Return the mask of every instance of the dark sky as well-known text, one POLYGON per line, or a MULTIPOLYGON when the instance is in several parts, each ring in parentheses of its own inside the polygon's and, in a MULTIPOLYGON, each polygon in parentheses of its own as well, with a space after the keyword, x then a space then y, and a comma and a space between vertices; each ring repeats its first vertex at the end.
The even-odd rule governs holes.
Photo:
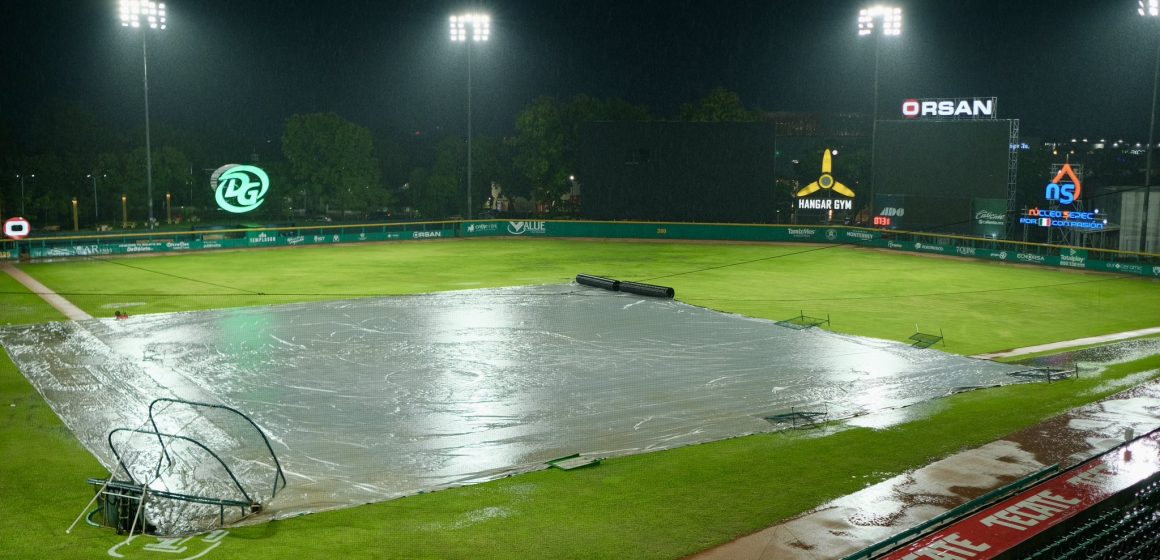
MULTIPOLYGON (((435 0, 171 0, 168 30, 148 35, 151 106, 154 123, 182 127, 206 121, 255 140, 279 135, 286 117, 299 112, 333 111, 374 130, 461 130, 466 125, 466 46, 448 41, 448 15, 472 9, 487 10, 493 17, 492 41, 473 48, 474 124, 480 134, 508 134, 520 109, 541 94, 566 98, 581 93, 649 105, 658 116, 674 117, 681 103, 696 100, 717 85, 737 92, 748 107, 775 111, 870 112, 873 89, 874 39, 856 36, 856 11, 868 3, 842 0, 770 0, 762 3, 727 0, 498 0, 468 4, 435 0)), ((882 39, 879 114, 892 117, 905 97, 999 97, 999 117, 1021 119, 1024 135, 1056 137, 1078 135, 1146 141, 1159 24, 1136 15, 1136 0, 913 0, 906 2, 903 36, 882 39)), ((0 0, 5 17, 0 42, 0 115, 18 130, 45 100, 84 102, 104 117, 137 126, 142 114, 140 32, 119 27, 116 0, 0 0)))

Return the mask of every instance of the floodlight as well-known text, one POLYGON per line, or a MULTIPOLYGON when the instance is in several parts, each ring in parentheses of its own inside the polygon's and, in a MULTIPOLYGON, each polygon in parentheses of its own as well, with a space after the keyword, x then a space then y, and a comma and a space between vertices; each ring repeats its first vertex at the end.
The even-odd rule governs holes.
POLYGON ((472 71, 471 42, 487 42, 490 37, 490 16, 482 13, 468 13, 450 16, 449 21, 450 41, 467 43, 467 78, 468 108, 467 161, 467 218, 471 220, 472 214, 472 112, 471 108, 472 90, 472 71), (470 41, 468 41, 467 27, 470 26, 472 31, 470 41))
POLYGON ((471 39, 476 42, 487 41, 490 35, 490 16, 483 14, 468 13, 456 16, 451 16, 449 21, 450 27, 450 37, 453 42, 466 42, 468 37, 467 28, 469 25, 472 30, 471 39))
MULTIPOLYGON (((882 20, 875 40, 874 69, 874 89, 871 138, 871 148, 872 154, 876 143, 876 135, 878 116, 878 97, 879 49, 882 36, 901 36, 902 22, 902 8, 895 6, 876 5, 859 10, 859 35, 864 36, 874 34, 876 20, 882 20)), ((874 210, 875 188, 873 178, 870 180, 870 204, 871 214, 874 210)), ((872 155, 871 162, 872 177, 874 166, 874 159, 872 155)))
MULTIPOLYGON (((151 29, 160 30, 166 29, 167 23, 167 12, 165 3, 161 3, 150 0, 119 0, 119 13, 122 27, 142 28, 146 26, 151 29)), ((145 103, 146 165, 147 204, 148 208, 149 228, 153 229, 154 223, 152 191, 152 165, 149 114, 149 101, 147 47, 146 35, 142 34, 143 79, 145 103)))
POLYGON ((859 35, 868 35, 874 32, 875 26, 875 20, 881 19, 881 33, 884 35, 900 35, 902 23, 902 9, 898 7, 893 7, 878 5, 859 10, 859 35))
POLYGON ((148 0, 120 0, 120 17, 122 26, 138 28, 144 24, 153 29, 166 29, 167 20, 166 7, 164 3, 159 3, 148 0))
POLYGON ((1160 0, 1140 0, 1138 3, 1138 13, 1142 16, 1150 16, 1155 17, 1160 16, 1160 0))

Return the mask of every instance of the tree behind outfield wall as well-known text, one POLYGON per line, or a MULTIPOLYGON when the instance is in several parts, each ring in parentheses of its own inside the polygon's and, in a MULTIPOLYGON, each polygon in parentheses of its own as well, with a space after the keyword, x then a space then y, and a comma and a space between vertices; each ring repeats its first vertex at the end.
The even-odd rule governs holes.
POLYGON ((682 104, 680 112, 680 120, 687 122, 756 122, 760 120, 759 114, 744 107, 738 94, 719 87, 713 89, 703 98, 696 103, 682 104))
MULTIPOLYGON (((125 195, 128 221, 143 226, 148 218, 148 207, 145 147, 135 149, 100 153, 97 158, 93 168, 73 171, 73 175, 84 178, 89 171, 97 173, 97 204, 100 216, 100 223, 120 227, 122 219, 121 196, 125 195)), ((171 146, 160 146, 152 150, 152 170, 154 210, 154 218, 163 224, 166 218, 165 195, 170 192, 176 215, 180 214, 180 206, 185 205, 190 198, 192 166, 185 153, 171 146)), ((76 181, 83 207, 82 222, 92 215, 92 185, 90 178, 76 181)))
POLYGON ((513 164, 516 170, 528 184, 534 199, 556 201, 571 188, 569 177, 576 173, 576 169, 580 127, 584 122, 601 121, 649 121, 653 119, 647 107, 632 105, 620 100, 600 100, 584 95, 579 95, 566 103, 549 97, 541 97, 517 116, 517 133, 511 144, 515 150, 513 164))
POLYGON ((382 183, 381 170, 375 156, 372 137, 369 130, 348 121, 333 113, 296 114, 287 120, 282 142, 282 150, 288 164, 290 180, 289 191, 303 193, 305 211, 309 213, 335 212, 364 214, 371 206, 383 203, 390 197, 382 183))

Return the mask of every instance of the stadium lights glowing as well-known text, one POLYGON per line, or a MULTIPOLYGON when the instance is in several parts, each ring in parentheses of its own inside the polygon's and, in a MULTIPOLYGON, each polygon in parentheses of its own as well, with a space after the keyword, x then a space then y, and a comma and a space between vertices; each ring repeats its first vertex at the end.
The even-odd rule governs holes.
POLYGON ((487 41, 490 36, 490 16, 485 14, 467 13, 469 14, 456 15, 450 16, 450 39, 454 42, 466 42, 468 37, 467 28, 469 25, 472 31, 471 36, 472 41, 479 42, 487 41))
MULTIPOLYGON (((869 35, 875 30, 875 20, 881 19, 882 35, 900 35, 902 24, 902 12, 901 8, 891 6, 878 5, 860 10, 858 19, 859 25, 859 35, 869 35)), ((1151 0, 1159 3, 1160 0, 1151 0)))
POLYGON ((471 101, 472 97, 471 42, 487 42, 490 37, 490 15, 477 13, 462 14, 449 16, 451 42, 461 42, 467 44, 467 89, 468 97, 467 174, 467 218, 472 219, 472 120, 471 101), (469 43, 467 29, 468 25, 472 28, 471 39, 469 43))
MULTIPOLYGON (((1157 47, 1156 64, 1154 72, 1153 91, 1148 143, 1146 147, 1146 161, 1145 178, 1143 188, 1143 214, 1141 222, 1139 239, 1140 243, 1139 251, 1143 252, 1147 251, 1149 199, 1151 191, 1152 159, 1155 122, 1156 118, 1157 93, 1160 88, 1160 46, 1157 47)), ((1160 16, 1160 0, 1139 0, 1138 5, 1138 13, 1142 16, 1155 18, 1160 16)))
POLYGON ((167 21, 166 8, 165 3, 159 3, 148 0, 120 0, 120 17, 122 26, 138 28, 145 25, 153 29, 165 29, 167 21))
MULTIPOLYGON (((167 22, 166 7, 164 3, 159 3, 148 0, 119 0, 121 25, 125 27, 140 28, 144 25, 151 29, 165 30, 167 22)), ((155 225, 152 193, 152 170, 149 107, 148 65, 146 33, 142 33, 143 76, 146 144, 146 153, 148 226, 151 231, 155 225)))

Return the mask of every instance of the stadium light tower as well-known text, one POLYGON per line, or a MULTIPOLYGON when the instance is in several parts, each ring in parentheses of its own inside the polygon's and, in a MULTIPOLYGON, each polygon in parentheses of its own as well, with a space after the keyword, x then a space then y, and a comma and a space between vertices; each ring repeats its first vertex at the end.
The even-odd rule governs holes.
POLYGON ((25 203, 25 187, 24 189, 25 178, 34 178, 37 176, 34 174, 27 175, 21 174, 16 175, 20 182, 20 200, 21 216, 26 216, 25 203))
MULTIPOLYGON (((1158 41, 1154 72, 1153 94, 1152 98, 1151 115, 1149 122, 1149 131, 1148 142, 1146 146, 1146 163, 1142 220, 1140 232, 1140 240, 1139 251, 1142 253, 1147 251, 1147 237, 1148 215, 1150 200, 1152 161, 1152 157, 1154 149, 1154 130, 1156 114, 1157 85, 1160 80, 1160 41, 1158 41)), ((1148 18, 1160 19, 1160 0, 1139 0, 1138 15, 1148 18)))
POLYGON ((902 9, 894 6, 876 5, 860 10, 858 20, 858 36, 874 35, 874 73, 872 123, 871 165, 870 188, 870 219, 873 220, 875 213, 875 157, 879 86, 879 56, 881 36, 897 36, 901 34, 902 26, 902 9))
POLYGON ((107 174, 98 175, 96 172, 86 175, 86 178, 92 178, 94 201, 94 217, 95 223, 99 221, 98 196, 97 195, 97 185, 98 177, 107 178, 107 174))
POLYGON ((472 43, 488 41, 490 36, 490 16, 486 14, 475 13, 450 16, 450 38, 452 42, 461 42, 467 44, 467 98, 468 120, 467 151, 467 219, 472 219, 472 102, 472 74, 471 47, 472 43))
POLYGON ((159 3, 148 0, 120 0, 120 19, 122 27, 139 28, 147 28, 142 30, 143 74, 145 109, 146 155, 148 224, 151 230, 154 226, 154 212, 152 194, 152 171, 149 108, 147 49, 147 29, 160 30, 166 29, 167 21, 166 7, 164 3, 159 3))

